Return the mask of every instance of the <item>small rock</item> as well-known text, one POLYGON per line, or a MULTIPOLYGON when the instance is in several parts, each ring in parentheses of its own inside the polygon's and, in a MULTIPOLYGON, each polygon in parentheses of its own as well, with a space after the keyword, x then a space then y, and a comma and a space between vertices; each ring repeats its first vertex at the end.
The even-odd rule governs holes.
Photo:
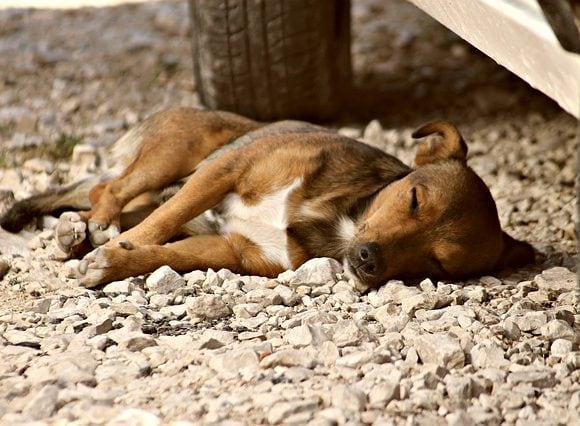
POLYGON ((226 304, 220 296, 209 294, 196 297, 188 297, 185 303, 187 310, 187 315, 191 318, 199 318, 211 320, 222 318, 231 315, 231 308, 226 304))
POLYGON ((137 314, 139 311, 139 307, 130 302, 124 301, 126 302, 116 303, 112 303, 110 306, 111 310, 113 310, 117 315, 122 316, 128 316, 137 314))
POLYGON ((405 300, 421 293, 421 290, 416 287, 412 287, 406 286, 404 282, 396 280, 389 280, 384 286, 380 288, 377 295, 383 300, 383 304, 389 302, 393 302, 396 304, 401 304, 405 300))
POLYGON ((365 128, 363 134, 363 140, 367 143, 376 147, 383 148, 384 142, 383 129, 379 121, 375 119, 369 122, 365 128))
POLYGON ((102 290, 105 294, 115 295, 116 294, 130 294, 135 288, 133 283, 129 281, 113 281, 105 286, 102 290))
POLYGON ((444 379, 447 392, 448 396, 453 400, 458 400, 463 401, 471 398, 472 394, 472 389, 473 385, 470 377, 461 377, 448 375, 444 379))
POLYGON ((355 346, 359 344, 365 336, 365 334, 361 327, 356 321, 352 320, 341 320, 337 323, 333 337, 334 342, 338 347, 355 346))
POLYGON ((363 365, 370 363, 381 364, 388 361, 389 359, 386 355, 378 353, 374 353, 369 351, 358 351, 344 356, 336 360, 336 365, 345 367, 354 368, 359 368, 363 365))
POLYGON ((187 282, 188 287, 189 286, 198 285, 202 285, 206 278, 206 274, 204 271, 198 270, 194 270, 183 275, 183 277, 187 282))
POLYGON ((95 370, 97 366, 97 362, 93 355, 89 352, 71 351, 64 352, 39 358, 29 365, 24 374, 32 383, 45 383, 47 382, 65 384, 71 384, 82 383, 88 385, 95 385, 95 370))
POLYGON ((307 368, 314 368, 316 364, 316 360, 309 355, 303 350, 289 349, 285 349, 271 354, 263 358, 260 362, 260 367, 265 368, 270 368, 278 366, 283 366, 290 367, 297 366, 307 368))
POLYGON ((422 334, 414 338, 414 345, 423 363, 434 363, 438 365, 444 366, 449 369, 463 367, 465 361, 465 357, 462 349, 457 339, 447 334, 422 334))
POLYGON ((255 303, 259 304, 264 307, 272 305, 277 305, 282 303, 282 298, 279 293, 274 290, 265 288, 258 288, 248 291, 245 298, 248 303, 255 303))
POLYGON ((146 280, 145 284, 147 289, 162 294, 171 293, 177 289, 185 286, 186 282, 180 275, 168 266, 164 265, 153 272, 146 280))
POLYGON ((516 323, 512 320, 510 319, 506 319, 503 323, 503 334, 508 338, 513 341, 516 341, 520 339, 521 333, 520 329, 516 323))
POLYGON ((574 330, 566 321, 558 319, 554 319, 541 328, 542 336, 551 341, 558 339, 566 339, 572 341, 576 339, 580 340, 580 336, 574 330))
POLYGON ((161 420, 154 414, 150 412, 146 411, 142 409, 132 408, 127 408, 122 411, 115 417, 106 424, 113 426, 114 425, 121 425, 158 426, 162 424, 161 420))
POLYGON ((410 314, 414 313, 416 310, 421 309, 430 310, 436 307, 438 302, 438 296, 436 292, 429 292, 425 293, 422 293, 403 299, 401 305, 403 312, 410 314))
POLYGON ((344 411, 358 413, 364 409, 366 402, 366 396, 363 391, 356 387, 340 384, 339 384, 332 387, 331 392, 331 399, 333 407, 339 408, 344 411))
POLYGON ((138 331, 127 331, 123 329, 110 331, 107 335, 110 339, 117 343, 120 349, 136 352, 140 351, 147 347, 156 346, 157 342, 153 336, 142 333, 138 331))
POLYGON ((317 353, 318 359, 322 364, 326 366, 330 366, 334 365, 337 359, 339 358, 340 354, 338 347, 332 341, 328 341, 322 343, 317 353))
POLYGON ((286 306, 293 306, 297 303, 299 299, 295 292, 290 288, 282 284, 276 286, 273 290, 278 293, 281 299, 281 303, 286 306))
POLYGON ((286 337, 288 343, 296 347, 303 347, 312 345, 317 346, 331 339, 328 334, 322 327, 308 324, 304 324, 290 329, 286 337))
POLYGON ((258 356, 254 351, 246 349, 239 350, 231 350, 222 354, 212 355, 209 359, 209 367, 216 371, 220 377, 228 379, 234 379, 247 372, 253 372, 258 370, 258 356))
POLYGON ((56 412, 57 408, 59 388, 55 385, 46 385, 31 398, 23 408, 22 413, 27 417, 34 420, 39 420, 49 418, 56 412))
POLYGON ((95 172, 98 164, 98 154, 96 148, 87 144, 78 144, 74 146, 71 161, 71 168, 69 174, 77 179, 95 172))
POLYGON ((562 339, 555 339, 552 343, 550 350, 551 354, 558 357, 564 357, 573 350, 573 345, 570 340, 562 339))
POLYGON ((517 385, 524 383, 529 384, 534 387, 545 388, 553 387, 556 383, 555 378, 555 373, 553 370, 546 368, 541 369, 535 367, 532 367, 519 371, 512 372, 508 375, 507 380, 508 384, 517 385))
POLYGON ((13 345, 29 347, 34 348, 39 348, 40 346, 41 339, 30 332, 25 330, 18 330, 14 329, 5 331, 2 336, 9 344, 13 345))
POLYGON ((263 306, 258 303, 244 303, 242 304, 238 304, 233 307, 233 312, 236 318, 250 318, 254 317, 263 310, 263 306))
POLYGON ((381 377, 381 381, 373 386, 369 394, 369 402, 373 405, 383 407, 392 400, 400 398, 400 383, 402 376, 401 372, 395 368, 390 368, 388 373, 381 377))
POLYGON ((171 301, 171 297, 169 295, 165 294, 153 294, 149 299, 149 304, 151 307, 160 308, 168 306, 171 301))
POLYGON ((563 267, 555 267, 545 270, 534 278, 534 282, 537 283, 539 289, 540 289, 547 293, 552 300, 564 292, 574 292, 577 288, 577 277, 575 273, 563 267))
POLYGON ((342 273, 343 271, 342 266, 336 260, 328 258, 314 258, 309 260, 302 265, 295 271, 293 276, 289 282, 290 286, 295 288, 301 285, 308 285, 312 286, 323 285, 330 281, 336 281, 336 273, 342 273))
POLYGON ((505 366, 509 363, 505 358, 505 352, 501 347, 492 341, 485 341, 487 342, 477 344, 471 349, 470 353, 471 361, 474 367, 479 369, 483 368, 494 367, 501 368, 505 366))
POLYGON ((524 315, 512 317, 512 321, 519 326, 520 331, 534 331, 541 328, 547 323, 548 319, 546 313, 541 311, 529 311, 522 314, 524 315))
POLYGON ((319 402, 318 398, 309 398, 309 399, 286 401, 276 403, 268 410, 267 419, 270 424, 279 424, 290 416, 300 413, 310 413, 312 414, 317 411, 319 402))
POLYGON ((463 410, 458 410, 445 416, 446 421, 448 426, 475 426, 476 424, 472 417, 468 413, 463 410))
POLYGON ((202 349, 216 349, 220 348, 224 346, 224 344, 220 341, 211 337, 207 338, 204 338, 200 339, 199 344, 199 348, 202 349))

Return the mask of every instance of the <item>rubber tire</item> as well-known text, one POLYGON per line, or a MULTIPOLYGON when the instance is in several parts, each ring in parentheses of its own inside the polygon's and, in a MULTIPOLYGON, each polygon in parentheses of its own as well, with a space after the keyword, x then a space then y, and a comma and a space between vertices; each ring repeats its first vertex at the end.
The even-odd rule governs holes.
POLYGON ((341 102, 350 86, 351 69, 350 56, 350 0, 190 0, 192 19, 193 58, 195 79, 202 102, 209 108, 233 111, 260 120, 271 120, 285 118, 299 118, 320 121, 332 118, 340 107, 341 102))

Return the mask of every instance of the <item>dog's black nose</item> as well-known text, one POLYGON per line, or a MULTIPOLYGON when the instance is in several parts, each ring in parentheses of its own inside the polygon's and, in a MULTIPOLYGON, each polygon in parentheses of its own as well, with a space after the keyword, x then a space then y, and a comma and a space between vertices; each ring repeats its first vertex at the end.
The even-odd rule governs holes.
POLYGON ((377 272, 378 266, 380 259, 380 247, 377 243, 371 242, 367 242, 369 243, 364 243, 358 246, 357 250, 357 254, 360 267, 366 274, 372 275, 377 272))

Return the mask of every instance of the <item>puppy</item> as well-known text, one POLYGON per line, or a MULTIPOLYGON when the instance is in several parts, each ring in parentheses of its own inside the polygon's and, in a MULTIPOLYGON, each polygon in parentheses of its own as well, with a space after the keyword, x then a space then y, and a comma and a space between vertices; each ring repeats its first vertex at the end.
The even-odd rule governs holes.
POLYGON ((33 216, 67 208, 81 211, 63 213, 56 231, 58 244, 72 256, 83 257, 78 268, 82 285, 89 287, 145 273, 166 264, 178 271, 227 268, 238 273, 273 277, 285 270, 296 268, 312 257, 330 257, 340 261, 361 292, 379 286, 389 279, 463 279, 533 262, 535 253, 529 244, 514 239, 501 230, 495 203, 486 185, 466 163, 467 146, 456 128, 447 122, 433 122, 418 129, 412 136, 419 139, 438 133, 418 146, 414 169, 378 149, 307 123, 288 121, 265 125, 231 113, 178 108, 157 114, 127 133, 113 147, 113 153, 126 167, 116 178, 107 177, 98 182, 83 182, 16 203, 0 221, 2 228, 16 232, 33 216))

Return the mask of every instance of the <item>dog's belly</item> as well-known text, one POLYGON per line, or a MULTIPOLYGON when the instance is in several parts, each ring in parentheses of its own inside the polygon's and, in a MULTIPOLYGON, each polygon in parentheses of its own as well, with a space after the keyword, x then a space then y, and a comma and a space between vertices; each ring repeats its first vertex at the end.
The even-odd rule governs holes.
POLYGON ((263 197, 261 201, 252 205, 247 205, 237 193, 229 193, 217 209, 220 213, 220 233, 224 234, 233 233, 241 234, 259 247, 266 259, 288 269, 292 267, 288 252, 287 241, 287 228, 288 224, 287 213, 287 203, 289 195, 302 183, 302 179, 296 179, 293 183, 263 197))

